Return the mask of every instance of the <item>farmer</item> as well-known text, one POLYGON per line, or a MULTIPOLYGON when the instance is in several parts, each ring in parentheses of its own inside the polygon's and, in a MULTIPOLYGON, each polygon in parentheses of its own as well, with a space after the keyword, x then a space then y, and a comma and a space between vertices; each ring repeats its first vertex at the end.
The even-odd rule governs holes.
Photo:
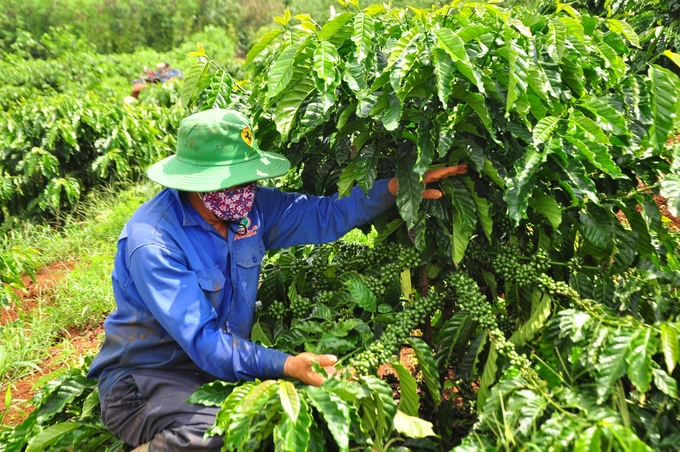
MULTIPOLYGON (((314 361, 332 373, 336 356, 304 353, 294 356, 249 342, 261 265, 266 250, 301 244, 331 242, 395 205, 396 179, 376 181, 367 197, 358 186, 345 198, 305 196, 257 186, 257 180, 285 175, 291 165, 283 156, 259 150, 248 119, 237 111, 214 109, 186 117, 179 126, 176 154, 149 167, 148 177, 167 187, 135 212, 120 234, 112 278, 117 307, 105 321, 106 339, 87 376, 97 378, 103 419, 109 430, 139 451, 219 451, 224 441, 218 436, 204 438, 205 430, 213 425, 218 408, 186 403, 189 397, 199 386, 217 379, 229 381, 261 379, 293 378, 307 384, 320 385, 324 379, 311 369, 314 361)), ((465 171, 465 164, 427 173, 425 183, 465 171)), ((425 190, 424 197, 441 197, 440 191, 425 190)))

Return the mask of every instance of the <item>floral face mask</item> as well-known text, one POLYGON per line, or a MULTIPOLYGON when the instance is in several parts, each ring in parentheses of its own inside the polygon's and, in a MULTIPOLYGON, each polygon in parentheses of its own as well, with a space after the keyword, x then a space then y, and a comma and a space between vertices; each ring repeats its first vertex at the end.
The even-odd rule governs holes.
POLYGON ((254 182, 246 186, 238 188, 230 188, 213 192, 209 192, 199 195, 206 208, 219 218, 225 221, 238 221, 247 216, 252 207, 256 190, 257 184, 258 183, 254 182))

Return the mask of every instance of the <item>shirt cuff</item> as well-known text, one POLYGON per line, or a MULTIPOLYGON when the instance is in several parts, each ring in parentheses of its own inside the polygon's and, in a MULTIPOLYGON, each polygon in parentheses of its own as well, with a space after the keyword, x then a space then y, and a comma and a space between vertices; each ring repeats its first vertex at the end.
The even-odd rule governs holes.
POLYGON ((278 350, 261 347, 261 357, 263 365, 261 370, 262 372, 262 379, 280 379, 285 378, 284 369, 285 362, 291 355, 278 350))

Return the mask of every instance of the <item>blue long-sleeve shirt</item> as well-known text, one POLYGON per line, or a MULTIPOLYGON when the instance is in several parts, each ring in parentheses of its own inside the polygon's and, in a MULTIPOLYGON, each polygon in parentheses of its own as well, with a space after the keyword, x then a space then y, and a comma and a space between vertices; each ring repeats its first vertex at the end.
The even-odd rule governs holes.
POLYGON ((137 210, 121 232, 112 278, 117 307, 104 322, 105 340, 87 375, 98 379, 100 398, 104 397, 117 380, 140 368, 201 371, 223 380, 281 378, 288 354, 247 342, 252 325, 261 264, 266 250, 302 244, 317 244, 336 240, 352 229, 367 222, 392 206, 396 200, 387 189, 387 179, 376 182, 367 197, 358 186, 346 198, 309 196, 258 187, 244 235, 236 235, 238 224, 229 223, 226 239, 204 220, 183 195, 176 190, 165 189, 137 210))

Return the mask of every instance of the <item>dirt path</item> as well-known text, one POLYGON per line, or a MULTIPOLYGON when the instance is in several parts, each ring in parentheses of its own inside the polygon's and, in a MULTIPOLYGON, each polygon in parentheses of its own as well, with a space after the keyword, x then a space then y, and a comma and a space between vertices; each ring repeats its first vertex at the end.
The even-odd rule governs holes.
MULTIPOLYGON (((85 330, 73 329, 63 333, 60 343, 52 347, 48 352, 49 358, 38 364, 41 370, 19 381, 10 382, 11 398, 10 409, 2 423, 9 425, 17 425, 33 410, 30 401, 39 388, 34 387, 37 381, 47 375, 67 367, 69 362, 76 363, 84 357, 95 354, 100 347, 104 332, 102 325, 85 330), (64 343, 68 343, 69 358, 65 359, 62 355, 65 350, 64 343)), ((37 272, 35 282, 28 275, 22 280, 27 290, 16 293, 21 297, 19 301, 12 302, 9 306, 0 310, 0 326, 21 319, 23 314, 28 313, 40 308, 40 303, 49 298, 50 293, 56 290, 57 286, 66 275, 75 268, 75 263, 70 262, 56 261, 42 268, 37 272)), ((5 410, 5 391, 0 398, 0 417, 5 410)))

